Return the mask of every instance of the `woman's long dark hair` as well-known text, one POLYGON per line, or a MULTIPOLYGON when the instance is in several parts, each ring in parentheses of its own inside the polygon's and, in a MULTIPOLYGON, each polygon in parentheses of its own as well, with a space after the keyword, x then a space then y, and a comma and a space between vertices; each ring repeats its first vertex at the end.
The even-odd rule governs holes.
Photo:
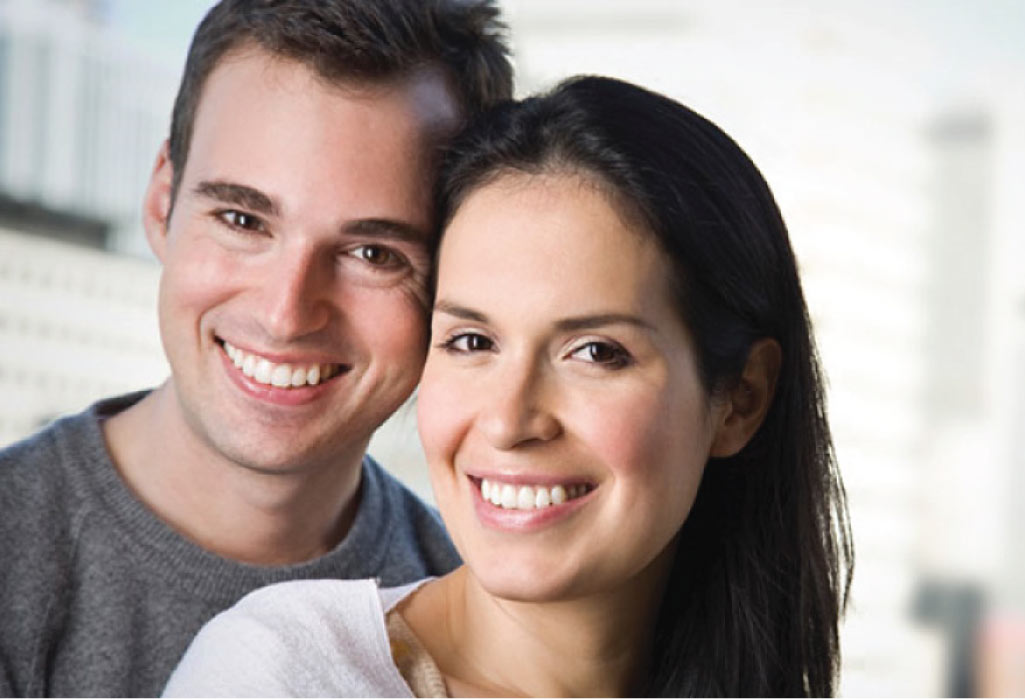
POLYGON ((836 465, 826 414, 823 382, 793 252, 783 220, 766 182, 746 154, 717 126, 674 100, 621 81, 594 76, 567 80, 548 94, 500 106, 461 135, 450 151, 440 179, 438 207, 446 224, 469 193, 508 172, 581 174, 605 188, 617 205, 640 217, 672 263, 678 308, 695 341, 702 381, 709 396, 736 383, 755 340, 774 337, 782 348, 782 365, 775 396, 762 426, 743 450, 733 457, 709 461, 693 508, 679 534, 673 571, 661 606, 648 687, 636 689, 643 694, 674 696, 832 696, 839 668, 838 623, 846 604, 853 564, 853 551, 843 485, 836 465))

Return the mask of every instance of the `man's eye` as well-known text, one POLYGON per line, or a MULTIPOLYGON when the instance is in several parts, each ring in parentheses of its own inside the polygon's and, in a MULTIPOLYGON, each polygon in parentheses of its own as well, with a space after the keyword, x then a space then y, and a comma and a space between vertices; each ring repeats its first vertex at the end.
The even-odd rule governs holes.
POLYGON ((350 252, 353 256, 375 267, 388 268, 396 267, 402 264, 402 259, 398 254, 386 247, 375 245, 361 245, 352 249, 350 252))
POLYGON ((592 341, 584 344, 571 353, 569 357, 610 368, 621 368, 627 366, 633 360, 628 352, 617 344, 606 342, 592 341))
POLYGON ((494 343, 488 337, 475 333, 464 333, 453 336, 442 343, 442 347, 447 350, 459 353, 466 353, 481 352, 490 350, 494 347, 494 343))
POLYGON ((251 231, 262 231, 264 228, 263 223, 258 217, 242 212, 235 210, 225 210, 218 214, 221 220, 233 228, 241 229, 251 231))

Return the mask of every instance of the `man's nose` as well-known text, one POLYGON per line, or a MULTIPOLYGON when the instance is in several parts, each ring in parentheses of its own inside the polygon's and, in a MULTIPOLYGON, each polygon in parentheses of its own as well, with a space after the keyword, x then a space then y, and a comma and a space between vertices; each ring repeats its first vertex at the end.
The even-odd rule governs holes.
POLYGON ((269 336, 276 340, 287 341, 322 330, 328 323, 331 313, 331 288, 333 277, 333 261, 310 246, 297 246, 286 248, 264 272, 266 278, 260 282, 263 292, 264 308, 262 322, 269 336))
POLYGON ((552 405, 551 388, 543 370, 532 362, 523 361, 509 364, 499 369, 486 387, 481 387, 482 405, 478 415, 478 428, 493 447, 503 450, 550 441, 562 434, 562 426, 552 405))

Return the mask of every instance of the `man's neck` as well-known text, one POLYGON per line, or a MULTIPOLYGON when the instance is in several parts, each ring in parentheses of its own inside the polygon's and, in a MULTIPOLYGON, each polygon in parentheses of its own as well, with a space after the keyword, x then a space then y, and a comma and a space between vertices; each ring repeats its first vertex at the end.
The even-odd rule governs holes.
POLYGON ((283 473, 260 472, 234 463, 205 443, 185 422, 169 381, 133 406, 103 422, 103 431, 114 465, 131 491, 162 520, 195 544, 226 558, 257 565, 282 565, 307 561, 330 551, 348 532, 358 508, 362 450, 333 459, 331 464, 313 464, 283 473))

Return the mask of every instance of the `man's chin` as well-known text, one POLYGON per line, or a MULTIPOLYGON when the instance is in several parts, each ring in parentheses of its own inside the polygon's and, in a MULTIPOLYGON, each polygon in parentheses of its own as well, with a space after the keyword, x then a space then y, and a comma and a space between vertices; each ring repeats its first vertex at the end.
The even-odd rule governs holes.
POLYGON ((207 433, 206 445, 225 461, 240 468, 257 474, 283 476, 307 474, 324 468, 339 469, 347 462, 359 463, 369 441, 369 435, 365 440, 347 439, 337 429, 328 435, 320 434, 301 435, 293 431, 276 431, 272 428, 255 428, 241 433, 230 430, 230 426, 226 426, 220 435, 207 433))
POLYGON ((312 445, 304 446, 295 442, 271 443, 265 441, 259 444, 228 446, 220 451, 232 462, 240 468, 259 474, 283 476, 307 474, 325 466, 334 469, 342 468, 341 461, 357 461, 362 455, 363 451, 339 446, 312 445))

